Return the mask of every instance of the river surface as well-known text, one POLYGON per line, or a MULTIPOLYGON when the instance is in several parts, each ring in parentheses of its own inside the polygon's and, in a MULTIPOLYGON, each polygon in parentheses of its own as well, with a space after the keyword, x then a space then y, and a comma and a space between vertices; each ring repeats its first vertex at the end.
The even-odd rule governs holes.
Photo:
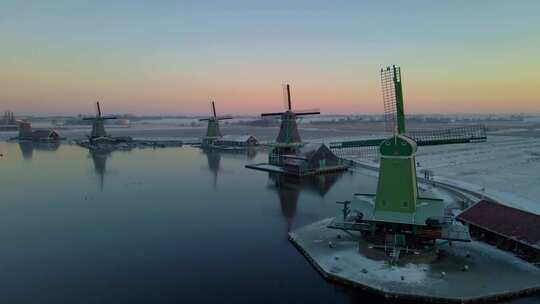
MULTIPOLYGON (((376 183, 374 176, 350 172, 300 181, 243 168, 246 164, 264 162, 268 156, 264 153, 207 153, 190 147, 137 150, 127 152, 93 153, 73 145, 39 145, 0 142, 0 297, 4 303, 323 303, 388 303, 379 297, 327 283, 289 242, 287 236, 288 231, 336 214, 340 211, 336 201, 350 199, 355 192, 373 193, 376 183)), ((536 297, 507 303, 539 303, 540 299, 536 297)))

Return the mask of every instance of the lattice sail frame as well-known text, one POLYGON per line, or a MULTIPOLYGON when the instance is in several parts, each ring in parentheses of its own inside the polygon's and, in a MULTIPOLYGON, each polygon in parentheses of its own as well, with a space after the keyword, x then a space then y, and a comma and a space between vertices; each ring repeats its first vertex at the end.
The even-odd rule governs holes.
POLYGON ((400 67, 394 65, 381 69, 380 73, 384 110, 384 116, 386 124, 386 130, 389 132, 395 132, 400 134, 405 133, 404 113, 403 104, 403 100, 401 80, 401 74, 400 67))
POLYGON ((431 130, 413 130, 408 132, 409 137, 415 140, 418 146, 439 145, 448 144, 465 143, 484 142, 487 138, 485 125, 471 125, 469 126, 465 126, 431 130))

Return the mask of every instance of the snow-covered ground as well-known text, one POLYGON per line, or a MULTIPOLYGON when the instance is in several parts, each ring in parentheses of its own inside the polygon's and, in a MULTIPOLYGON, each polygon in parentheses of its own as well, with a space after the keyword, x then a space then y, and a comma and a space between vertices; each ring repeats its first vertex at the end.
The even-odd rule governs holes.
POLYGON ((417 160, 420 164, 419 169, 428 169, 433 171, 437 179, 480 192, 484 192, 489 196, 503 203, 536 213, 540 214, 540 138, 528 137, 490 136, 486 143, 433 146, 420 147, 417 156, 417 160))
POLYGON ((382 252, 378 249, 374 249, 368 244, 340 231, 326 228, 332 219, 326 219, 298 229, 290 234, 291 241, 297 245, 308 259, 326 276, 350 283, 356 284, 389 294, 432 298, 456 301, 475 299, 519 292, 531 288, 539 288, 540 269, 508 253, 479 242, 461 243, 456 241, 451 246, 439 244, 444 254, 438 258, 426 253, 402 256, 398 265, 390 265, 383 259, 378 257, 382 252), (466 264, 467 271, 462 270, 466 264))

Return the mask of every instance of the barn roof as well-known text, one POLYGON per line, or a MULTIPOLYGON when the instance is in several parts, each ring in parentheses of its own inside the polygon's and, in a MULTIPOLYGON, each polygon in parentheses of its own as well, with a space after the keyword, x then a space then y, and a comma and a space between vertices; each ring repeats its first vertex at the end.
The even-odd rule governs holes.
POLYGON ((292 154, 287 154, 283 155, 283 157, 288 158, 293 158, 297 159, 308 160, 312 158, 317 152, 325 147, 328 149, 323 143, 307 143, 298 148, 298 150, 292 154))
POLYGON ((324 144, 320 143, 308 143, 299 148, 299 150, 301 154, 305 154, 307 155, 315 152, 321 148, 324 144))
POLYGON ((462 221, 524 244, 540 250, 540 216, 535 214, 490 201, 483 200, 465 210, 457 218, 462 221))

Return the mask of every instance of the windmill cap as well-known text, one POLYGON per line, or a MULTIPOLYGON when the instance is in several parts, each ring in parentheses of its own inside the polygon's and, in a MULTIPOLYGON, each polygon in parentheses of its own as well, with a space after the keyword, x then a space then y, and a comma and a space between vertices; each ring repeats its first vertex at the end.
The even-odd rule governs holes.
POLYGON ((403 135, 397 135, 383 141, 379 148, 381 155, 386 156, 401 156, 399 157, 408 156, 412 156, 417 150, 417 145, 415 141, 408 137, 403 135))

